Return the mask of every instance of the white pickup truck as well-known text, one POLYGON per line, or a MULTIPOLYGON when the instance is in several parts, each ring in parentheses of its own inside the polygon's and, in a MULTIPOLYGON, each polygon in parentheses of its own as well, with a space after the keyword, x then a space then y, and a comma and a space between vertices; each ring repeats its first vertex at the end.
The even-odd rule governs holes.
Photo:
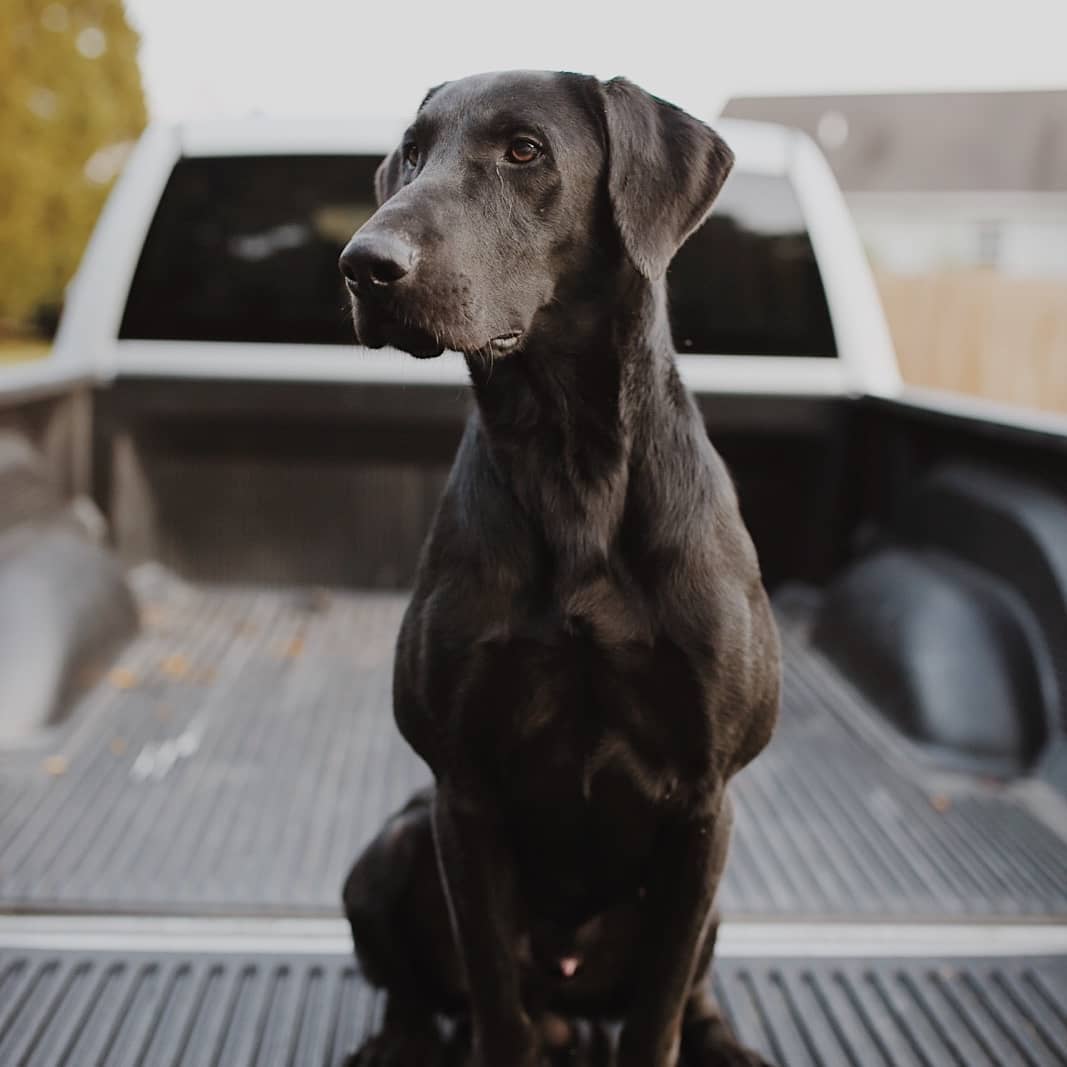
MULTIPOLYGON (((151 127, 115 188, 72 286, 51 358, 0 372, 0 1065, 339 1066, 375 1022, 378 1006, 357 973, 339 907, 340 880, 356 851, 428 773, 397 737, 389 708, 392 648, 416 557, 470 405, 460 358, 426 361, 354 347, 336 255, 371 206, 372 174, 401 127, 253 121, 151 127)), ((739 159, 714 212, 671 264, 671 318, 682 371, 734 476, 779 618, 786 660, 781 725, 771 746, 736 782, 737 828, 723 890, 718 995, 743 1040, 780 1065, 1050 1066, 1067 1063, 1067 433, 1062 424, 903 389, 864 254, 828 168, 811 141, 789 129, 725 121, 718 125, 739 159)))

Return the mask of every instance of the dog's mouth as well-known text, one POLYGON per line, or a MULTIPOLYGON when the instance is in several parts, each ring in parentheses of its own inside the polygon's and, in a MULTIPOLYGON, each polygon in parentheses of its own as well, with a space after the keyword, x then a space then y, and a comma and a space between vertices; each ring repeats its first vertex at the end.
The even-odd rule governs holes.
POLYGON ((441 355, 445 348, 437 338, 427 331, 412 325, 396 324, 373 341, 363 341, 369 348, 379 348, 386 344, 405 352, 418 359, 430 359, 441 355))
POLYGON ((372 349, 378 349, 388 345, 406 352, 418 359, 435 358, 445 350, 439 338, 430 330, 379 309, 369 309, 357 300, 353 300, 353 319, 358 343, 372 349))
POLYGON ((400 349, 420 359, 432 358, 440 355, 446 347, 470 355, 497 358, 513 353, 519 348, 525 332, 521 329, 512 329, 493 336, 487 341, 467 341, 461 336, 457 336, 445 325, 429 325, 421 321, 407 309, 387 300, 367 301, 349 284, 356 336, 359 343, 373 349, 389 346, 400 349))
POLYGON ((491 339, 488 346, 491 353, 495 356, 502 356, 514 351, 517 348, 522 337, 523 331, 519 330, 514 330, 496 336, 491 339))

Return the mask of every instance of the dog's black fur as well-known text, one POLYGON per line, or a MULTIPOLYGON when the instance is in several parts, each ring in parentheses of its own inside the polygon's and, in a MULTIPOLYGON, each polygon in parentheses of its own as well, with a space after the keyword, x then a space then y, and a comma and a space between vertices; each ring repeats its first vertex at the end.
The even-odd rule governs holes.
POLYGON ((749 1065, 763 1062, 732 1039, 705 991, 715 934, 713 899, 725 860, 731 821, 728 781, 768 742, 776 718, 780 674, 775 626, 730 479, 676 370, 666 308, 665 271, 674 252, 706 215, 733 162, 730 150, 710 128, 619 78, 606 83, 574 74, 527 72, 474 76, 430 91, 402 145, 382 163, 377 183, 380 206, 342 255, 360 341, 432 357, 446 346, 465 352, 477 401, 424 551, 397 647, 393 702, 400 731, 433 770, 437 785, 393 818, 351 871, 343 898, 366 975, 390 994, 385 1027, 355 1058, 359 1065, 432 1063, 434 1012, 468 1017, 479 1067, 533 1067, 571 1037, 566 1017, 619 1018, 618 1067, 749 1065))

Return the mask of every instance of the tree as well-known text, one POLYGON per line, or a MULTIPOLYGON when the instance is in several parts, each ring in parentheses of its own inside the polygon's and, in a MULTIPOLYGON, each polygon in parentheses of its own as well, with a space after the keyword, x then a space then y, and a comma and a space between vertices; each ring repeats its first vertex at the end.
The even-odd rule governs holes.
POLYGON ((79 260, 98 213, 127 150, 145 125, 146 111, 137 60, 138 34, 129 26, 121 0, 0 0, 0 65, 5 90, 0 96, 0 259, 0 325, 10 329, 25 323, 43 308, 58 304, 79 260))

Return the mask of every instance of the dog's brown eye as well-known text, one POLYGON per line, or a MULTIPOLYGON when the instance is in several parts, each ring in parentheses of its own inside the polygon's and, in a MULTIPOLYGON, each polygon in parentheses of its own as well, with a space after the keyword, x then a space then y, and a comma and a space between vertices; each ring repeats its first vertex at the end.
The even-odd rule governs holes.
POLYGON ((417 145, 410 144, 404 148, 404 161, 407 166, 414 168, 418 165, 419 157, 419 150, 417 145))
POLYGON ((507 157, 509 161, 519 164, 524 164, 532 162, 540 156, 542 149, 537 143, 527 138, 517 138, 508 146, 507 157))

